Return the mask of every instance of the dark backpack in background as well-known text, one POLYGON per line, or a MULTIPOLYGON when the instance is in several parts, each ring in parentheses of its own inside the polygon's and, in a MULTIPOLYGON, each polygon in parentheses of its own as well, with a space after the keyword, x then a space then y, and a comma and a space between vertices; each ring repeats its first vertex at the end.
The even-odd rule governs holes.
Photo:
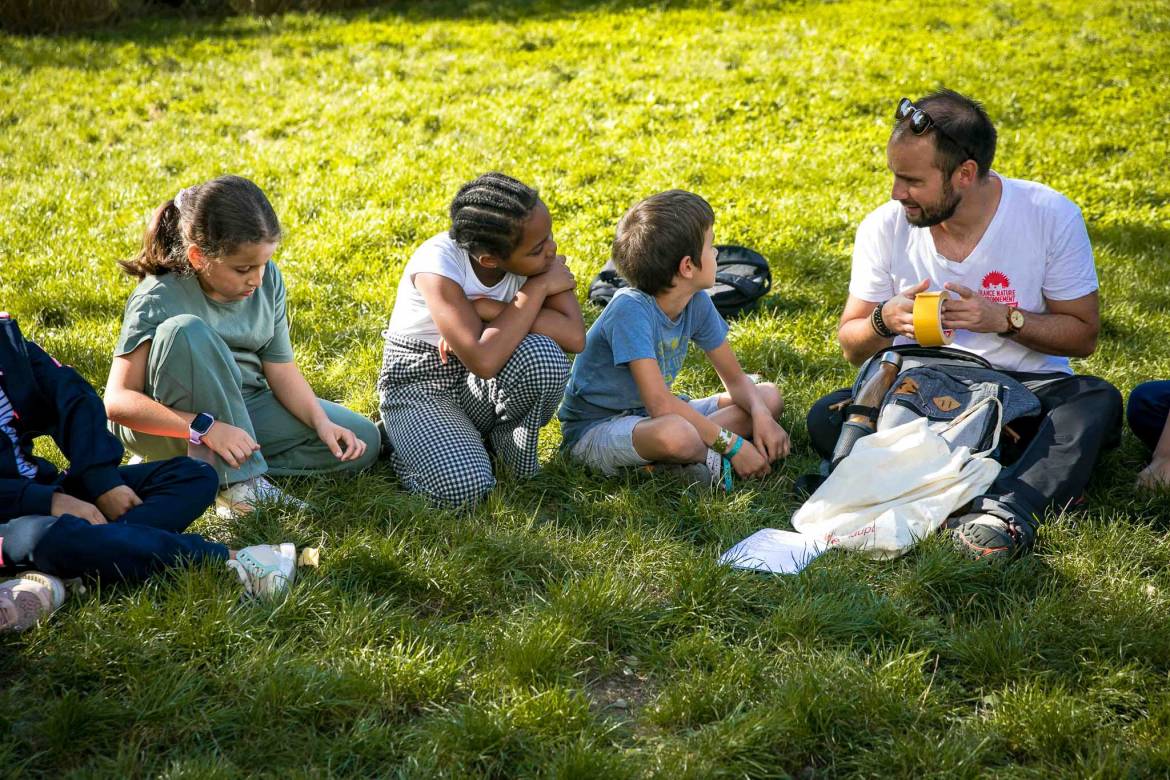
POLYGON ((620 274, 611 258, 593 279, 590 284, 588 294, 589 300, 600 308, 604 308, 612 299, 617 290, 630 286, 620 274))
MULTIPOLYGON (((718 255, 714 287, 710 291, 711 298, 720 314, 725 318, 731 318, 754 308, 759 299, 770 291, 772 280, 771 272, 766 259, 756 251, 737 245, 717 245, 718 255)), ((617 290, 629 286, 628 282, 622 277, 611 259, 591 281, 589 289, 589 300, 601 308, 607 305, 617 290)))

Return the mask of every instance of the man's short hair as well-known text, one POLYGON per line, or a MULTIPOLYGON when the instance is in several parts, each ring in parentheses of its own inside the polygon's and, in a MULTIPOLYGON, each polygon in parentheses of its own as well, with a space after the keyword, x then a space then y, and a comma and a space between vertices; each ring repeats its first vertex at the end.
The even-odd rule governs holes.
MULTIPOLYGON (((914 102, 915 107, 927 113, 935 125, 925 133, 933 137, 936 150, 935 164, 948 178, 966 159, 973 159, 977 165, 979 178, 985 178, 990 171, 996 150, 997 132, 984 108, 980 103, 952 90, 943 88, 927 95, 914 102)), ((900 140, 912 133, 909 121, 897 120, 892 135, 893 140, 900 140)))
POLYGON ((611 256, 622 275, 636 288, 652 296, 671 287, 682 259, 689 255, 696 266, 701 267, 706 233, 714 224, 714 212, 706 200, 696 194, 682 190, 670 190, 647 197, 627 211, 618 224, 611 256))

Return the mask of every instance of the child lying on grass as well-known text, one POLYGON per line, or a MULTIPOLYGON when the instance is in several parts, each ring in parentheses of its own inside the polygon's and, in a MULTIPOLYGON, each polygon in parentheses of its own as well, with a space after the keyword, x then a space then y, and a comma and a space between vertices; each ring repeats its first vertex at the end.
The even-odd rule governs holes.
POLYGON ((676 190, 657 194, 635 205, 619 222, 613 247, 613 259, 631 287, 619 290, 587 333, 585 350, 575 362, 559 414, 562 423, 563 449, 572 458, 611 476, 622 467, 669 464, 695 482, 730 485, 731 470, 741 477, 762 477, 769 473, 771 463, 789 454, 789 436, 776 421, 783 405, 780 392, 773 384, 755 384, 746 376, 726 339, 728 328, 705 291, 714 285, 717 254, 713 242, 714 213, 707 201, 692 193, 676 190), (727 392, 700 399, 685 400, 672 394, 672 385, 682 366, 691 340, 707 353, 727 392))

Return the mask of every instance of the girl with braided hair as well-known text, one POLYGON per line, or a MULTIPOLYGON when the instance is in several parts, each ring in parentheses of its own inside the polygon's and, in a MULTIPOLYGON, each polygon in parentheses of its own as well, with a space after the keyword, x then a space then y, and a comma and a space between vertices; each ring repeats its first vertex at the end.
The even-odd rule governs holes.
POLYGON ((237 176, 224 176, 186 189, 157 208, 146 230, 141 253, 120 265, 140 282, 127 302, 104 401, 112 429, 128 450, 152 461, 188 453, 188 442, 219 467, 220 485, 216 512, 225 517, 250 512, 258 501, 304 506, 268 481, 264 474, 295 475, 363 469, 379 456, 379 435, 374 422, 339 405, 318 399, 295 363, 290 340, 284 281, 272 258, 282 235, 278 219, 266 196, 255 183, 237 176))
POLYGON ((471 508, 495 487, 491 454, 518 476, 527 477, 538 471, 537 447, 540 428, 549 421, 560 403, 569 371, 565 351, 578 352, 584 347, 585 327, 575 291, 575 281, 552 236, 550 214, 537 191, 502 173, 488 173, 462 186, 450 206, 451 227, 420 245, 405 267, 388 327, 378 388, 383 425, 392 450, 391 461, 403 485, 442 506, 471 508))

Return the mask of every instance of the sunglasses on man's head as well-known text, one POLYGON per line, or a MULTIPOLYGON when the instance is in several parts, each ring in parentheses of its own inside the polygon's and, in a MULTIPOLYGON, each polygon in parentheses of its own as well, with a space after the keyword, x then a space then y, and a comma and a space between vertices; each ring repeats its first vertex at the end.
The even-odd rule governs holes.
POLYGON ((896 114, 897 121, 904 121, 908 119, 912 132, 916 135, 921 135, 933 126, 936 126, 932 118, 924 110, 917 108, 909 98, 903 97, 898 103, 896 114))
POLYGON ((971 159, 975 158, 968 149, 936 123, 928 113, 921 109, 916 107, 910 99, 903 97, 898 104, 896 112, 896 122, 908 121, 912 132, 916 135, 921 135, 933 127, 940 133, 957 145, 971 159))

